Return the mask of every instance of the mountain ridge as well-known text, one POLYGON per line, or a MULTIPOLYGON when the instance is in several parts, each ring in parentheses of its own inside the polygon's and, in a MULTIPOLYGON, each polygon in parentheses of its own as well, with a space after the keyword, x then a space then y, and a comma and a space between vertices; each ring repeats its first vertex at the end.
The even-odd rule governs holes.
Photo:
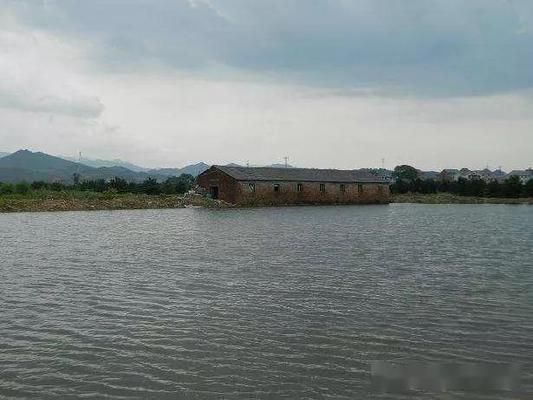
POLYGON ((1 153, 0 160, 0 182, 13 183, 24 181, 30 182, 37 181, 73 183, 75 173, 80 174, 81 180, 108 179, 118 177, 130 181, 139 182, 151 177, 160 181, 172 176, 178 176, 182 174, 189 174, 196 176, 207 169, 209 165, 201 162, 180 168, 169 168, 149 169, 137 166, 133 164, 119 160, 110 161, 100 160, 93 165, 104 165, 97 168, 83 163, 83 161, 92 159, 82 159, 82 163, 59 156, 55 156, 40 152, 33 152, 26 149, 10 153, 1 153), (125 166, 129 165, 142 171, 137 171, 125 166))
POLYGON ((30 182, 39 180, 49 182, 57 181, 67 183, 72 183, 74 179, 74 174, 79 174, 81 178, 86 180, 101 179, 110 179, 117 177, 131 181, 139 182, 151 177, 160 180, 167 178, 153 173, 135 172, 123 167, 105 167, 95 168, 44 153, 40 152, 32 152, 28 150, 20 150, 7 156, 0 158, 0 181, 8 183, 14 183, 22 181, 30 182))

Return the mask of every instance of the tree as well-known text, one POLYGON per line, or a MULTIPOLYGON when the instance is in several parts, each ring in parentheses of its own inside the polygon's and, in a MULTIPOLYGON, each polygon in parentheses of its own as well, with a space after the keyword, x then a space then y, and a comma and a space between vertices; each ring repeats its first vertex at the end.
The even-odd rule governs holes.
POLYGON ((419 173, 417 169, 411 166, 407 165, 399 165, 401 166, 396 166, 393 172, 393 176, 396 180, 400 180, 404 181, 409 182, 409 183, 414 181, 419 177, 419 173))
POLYGON ((40 190, 47 189, 49 185, 46 182, 42 181, 35 181, 31 183, 31 189, 34 190, 40 190))
POLYGON ((128 192, 129 185, 127 181, 126 180, 119 177, 115 177, 109 181, 108 186, 120 193, 123 193, 128 192))
POLYGON ((78 186, 80 182, 80 174, 78 173, 74 173, 73 176, 73 182, 75 186, 78 186))
POLYGON ((486 187, 486 183, 482 179, 476 178, 467 181, 467 195, 472 196, 480 197, 484 196, 486 187))
POLYGON ((529 179, 531 180, 527 181, 523 188, 523 192, 524 196, 529 197, 533 197, 533 179, 529 179))
POLYGON ((59 182, 52 182, 54 183, 50 184, 50 189, 53 191, 61 191, 65 189, 65 185, 59 182))
POLYGON ((502 195, 502 189, 500 184, 497 180, 493 179, 487 185, 487 189, 486 189, 488 197, 498 197, 502 195))
POLYGON ((14 192, 14 188, 12 184, 6 183, 2 184, 0 184, 0 195, 4 195, 11 194, 14 192))
POLYGON ((505 180, 504 185, 503 191, 506 197, 510 197, 514 198, 519 197, 522 192, 522 184, 519 177, 514 175, 505 180))
POLYGON ((156 179, 149 177, 151 178, 148 178, 143 182, 141 186, 144 193, 150 195, 156 195, 161 193, 161 189, 156 179))
POLYGON ((24 182, 20 182, 15 185, 15 193, 23 195, 27 194, 30 190, 30 186, 28 183, 24 182))

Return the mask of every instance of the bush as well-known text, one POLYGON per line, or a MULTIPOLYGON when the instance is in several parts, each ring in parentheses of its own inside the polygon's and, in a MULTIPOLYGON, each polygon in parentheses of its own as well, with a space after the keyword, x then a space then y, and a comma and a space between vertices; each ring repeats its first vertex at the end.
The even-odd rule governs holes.
POLYGON ((48 189, 49 187, 48 183, 41 181, 35 181, 30 184, 32 190, 39 190, 48 189))
POLYGON ((14 189, 15 193, 19 194, 24 195, 30 192, 30 186, 29 184, 25 182, 21 182, 16 184, 14 189))
POLYGON ((59 182, 53 182, 53 183, 49 185, 49 186, 52 191, 56 191, 59 192, 65 190, 66 186, 63 184, 59 182))
POLYGON ((529 197, 533 197, 533 179, 531 179, 524 185, 523 192, 524 196, 529 197))
POLYGON ((505 181, 503 185, 503 192, 506 197, 510 197, 515 198, 520 196, 522 192, 522 184, 519 177, 517 176, 512 176, 505 180, 505 181))
POLYGON ((5 184, 0 184, 0 195, 6 195, 14 193, 14 188, 12 184, 11 184, 3 183, 5 184))

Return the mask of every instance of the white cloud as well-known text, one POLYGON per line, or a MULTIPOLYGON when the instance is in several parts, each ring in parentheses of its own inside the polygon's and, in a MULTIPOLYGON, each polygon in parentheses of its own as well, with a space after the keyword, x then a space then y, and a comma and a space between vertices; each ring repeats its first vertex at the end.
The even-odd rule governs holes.
POLYGON ((52 113, 88 118, 96 118, 103 112, 104 106, 98 98, 87 85, 83 72, 85 62, 83 46, 55 36, 21 26, 12 18, 0 15, 0 90, 0 107, 17 109, 22 111, 52 113))

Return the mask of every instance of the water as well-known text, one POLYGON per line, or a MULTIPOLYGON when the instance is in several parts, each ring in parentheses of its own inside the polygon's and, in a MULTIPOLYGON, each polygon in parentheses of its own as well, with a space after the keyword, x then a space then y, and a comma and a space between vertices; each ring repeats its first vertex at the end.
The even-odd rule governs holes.
POLYGON ((487 395, 461 392, 434 394, 432 398, 527 398, 533 391, 533 207, 486 205, 393 205, 385 206, 306 207, 233 210, 208 210, 196 209, 0 215, 0 398, 225 398, 359 398, 428 398, 426 394, 377 394, 370 385, 370 360, 407 360, 449 362, 523 363, 521 391, 487 395))

